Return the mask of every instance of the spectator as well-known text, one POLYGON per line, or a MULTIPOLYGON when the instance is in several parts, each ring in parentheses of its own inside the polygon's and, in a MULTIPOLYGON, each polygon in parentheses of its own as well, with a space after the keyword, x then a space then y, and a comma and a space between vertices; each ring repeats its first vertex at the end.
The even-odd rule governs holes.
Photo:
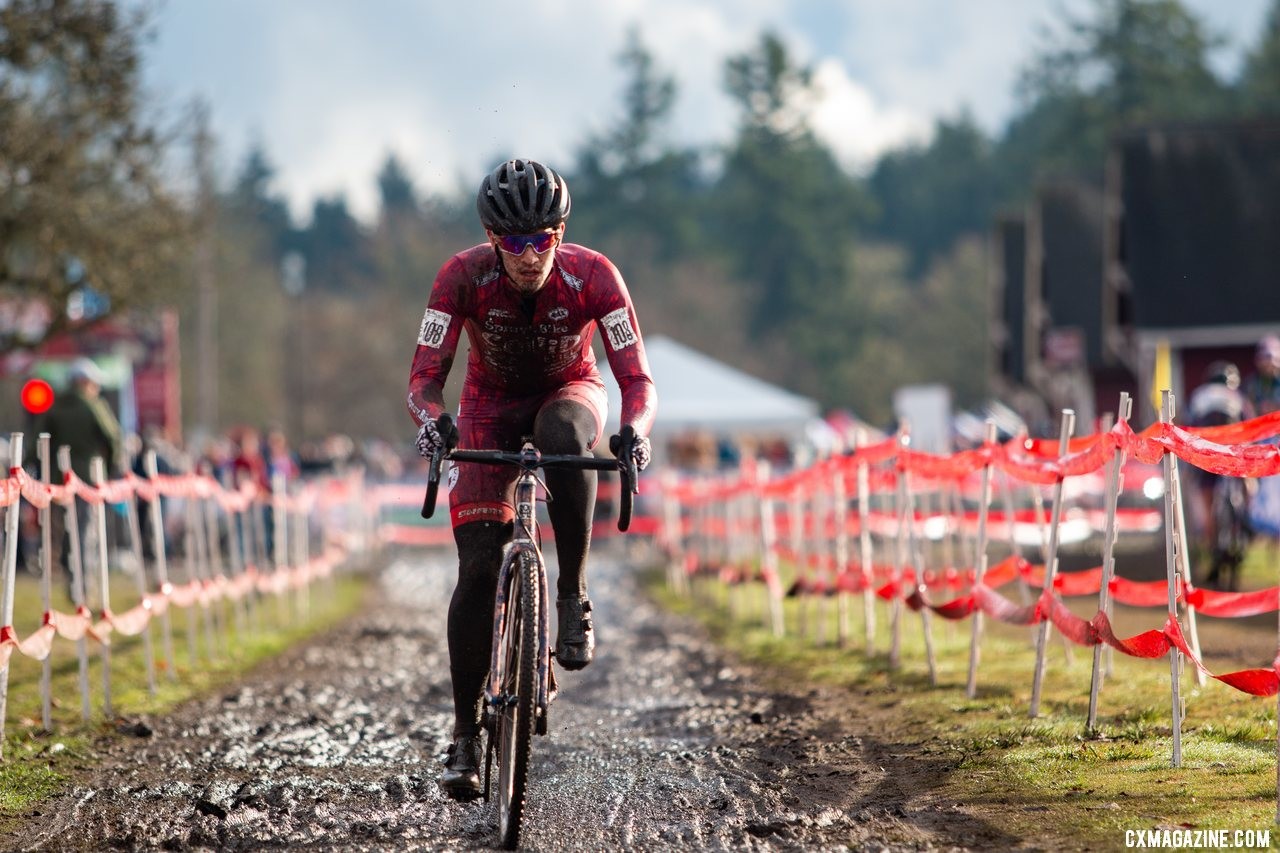
POLYGON ((297 457, 289 447, 287 438, 283 430, 278 427, 272 427, 267 434, 267 449, 266 460, 269 478, 273 478, 277 474, 281 474, 288 483, 298 478, 300 469, 297 457))
POLYGON ((1257 416, 1280 410, 1280 336, 1268 335, 1259 341, 1255 355, 1256 373, 1249 377, 1244 387, 1244 392, 1257 416))
MULTIPOLYGON (((1256 373, 1250 377, 1245 386, 1246 395, 1259 416, 1280 410, 1280 336, 1268 335, 1259 341, 1255 356, 1256 373)), ((1265 537, 1274 546, 1280 539, 1280 475, 1257 479, 1255 491, 1250 501, 1250 524, 1255 534, 1265 537)), ((1276 444, 1278 439, 1273 438, 1270 443, 1276 444)))
POLYGON ((262 453, 260 435, 256 429, 246 426, 233 431, 232 438, 235 449, 235 454, 231 463, 234 484, 237 488, 246 480, 255 483, 264 493, 270 491, 269 471, 267 461, 262 453))
POLYGON ((222 483, 233 476, 233 465, 236 453, 233 443, 228 437, 210 437, 204 441, 199 455, 194 461, 193 470, 197 473, 207 475, 222 483))
POLYGON ((356 446, 354 442, 348 435, 341 433, 332 433, 324 439, 323 452, 329 462, 329 469, 335 473, 342 473, 356 461, 356 446))
MULTIPOLYGON (((87 483, 91 481, 90 470, 92 457, 102 457, 107 478, 120 471, 121 435, 119 423, 101 393, 103 378, 101 371, 92 360, 82 357, 74 361, 69 372, 69 386, 66 393, 58 396, 49 410, 35 420, 33 433, 49 432, 54 453, 64 445, 69 448, 71 465, 76 476, 87 483)), ((90 519, 89 504, 77 496, 76 503, 76 518, 80 544, 83 549, 90 519)), ((70 530, 64 530, 59 561, 71 586, 70 555, 70 530)), ((34 442, 28 449, 29 458, 34 458, 34 442)), ((72 601, 79 600, 72 590, 72 601)))

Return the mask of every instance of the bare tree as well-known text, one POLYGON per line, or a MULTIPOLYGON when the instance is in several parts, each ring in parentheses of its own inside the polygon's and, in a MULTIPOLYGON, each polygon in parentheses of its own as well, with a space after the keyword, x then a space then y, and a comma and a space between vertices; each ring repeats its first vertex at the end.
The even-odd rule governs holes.
POLYGON ((177 285, 180 253, 184 251, 187 223, 180 203, 161 176, 166 139, 144 117, 139 92, 141 12, 126 12, 109 0, 8 0, 0 5, 0 299, 6 306, 37 305, 46 322, 19 328, 0 328, 0 352, 37 344, 82 317, 87 295, 99 313, 139 304, 177 285))

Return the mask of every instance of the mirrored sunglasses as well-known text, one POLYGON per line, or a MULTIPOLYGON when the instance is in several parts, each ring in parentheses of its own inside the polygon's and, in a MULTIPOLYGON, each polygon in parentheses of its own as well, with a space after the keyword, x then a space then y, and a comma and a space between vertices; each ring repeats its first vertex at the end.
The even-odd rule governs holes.
POLYGON ((527 246, 532 246, 536 254, 543 254, 554 246, 557 235, 555 231, 523 235, 506 235, 497 237, 499 247, 505 252, 515 255, 521 255, 527 246))

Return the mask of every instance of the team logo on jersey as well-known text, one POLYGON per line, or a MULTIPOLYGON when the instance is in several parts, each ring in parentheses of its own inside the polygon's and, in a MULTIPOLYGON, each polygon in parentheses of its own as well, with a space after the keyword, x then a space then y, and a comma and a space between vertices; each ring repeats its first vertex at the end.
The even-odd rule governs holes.
POLYGON ((421 422, 431 418, 430 414, 423 408, 416 403, 413 395, 411 392, 407 398, 407 404, 410 411, 417 415, 418 420, 421 422))
POLYGON ((562 278, 569 287, 576 291, 581 292, 583 288, 583 279, 577 277, 562 269, 561 268, 560 273, 562 278))
POLYGON ((496 268, 473 278, 473 284, 477 287, 482 287, 496 280, 500 275, 500 271, 496 268))
POLYGON ((418 340, 419 345, 435 348, 439 348, 444 341, 451 321, 451 315, 429 308, 425 312, 420 329, 418 340))
POLYGON ((492 308, 487 313, 488 318, 494 318, 507 319, 513 316, 511 312, 501 308, 492 308))
POLYGON ((553 321, 558 321, 567 318, 569 314, 569 309, 562 307, 557 307, 548 312, 548 318, 553 321))
POLYGON ((615 352, 637 343, 638 338, 631 323, 628 311, 625 307, 606 314, 601 322, 605 338, 615 352))
POLYGON ((454 489, 458 481, 460 470, 458 465, 451 463, 449 472, 447 478, 447 485, 450 490, 454 489))

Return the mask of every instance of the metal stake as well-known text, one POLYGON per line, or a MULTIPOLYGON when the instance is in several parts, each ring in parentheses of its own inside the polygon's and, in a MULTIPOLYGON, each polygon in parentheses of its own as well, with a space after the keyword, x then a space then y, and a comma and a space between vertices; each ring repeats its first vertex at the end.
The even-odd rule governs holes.
MULTIPOLYGON (((92 506, 96 531, 99 574, 99 589, 101 600, 101 618, 106 619, 110 611, 109 574, 106 534, 106 502, 98 499, 92 506)), ((104 694, 103 701, 104 713, 109 720, 114 716, 112 700, 111 681, 111 658, 110 637, 104 637, 100 645, 103 670, 103 684, 104 694)), ((95 456, 90 461, 90 472, 93 485, 100 488, 106 481, 105 466, 102 457, 95 456)))
MULTIPOLYGON (((978 520, 977 547, 977 559, 975 563, 975 577, 973 586, 975 594, 975 604, 971 621, 970 652, 966 696, 971 699, 976 696, 976 678, 979 659, 979 648, 982 625, 983 612, 977 605, 976 590, 982 583, 988 566, 987 543, 987 530, 989 507, 992 497, 991 481, 992 467, 990 460, 983 465, 981 492, 978 520)), ((992 420, 987 420, 984 437, 985 446, 989 450, 994 449, 996 438, 996 423, 992 420)))
MULTIPOLYGON (((1173 490, 1176 486, 1176 458, 1172 452, 1166 452, 1163 461, 1165 476, 1165 521, 1169 620, 1174 621, 1178 619, 1176 597, 1177 551, 1175 501, 1173 490)), ((1182 712, 1180 690, 1180 662, 1181 652, 1172 645, 1169 651, 1171 681, 1172 767, 1180 767, 1182 762, 1181 733, 1182 712)), ((1175 415, 1174 395, 1167 389, 1162 390, 1161 423, 1171 423, 1175 415)))
MULTIPOLYGON (((67 562, 71 572, 71 597, 78 613, 87 611, 87 599, 82 557, 82 547, 79 535, 78 508, 77 498, 72 496, 65 509, 64 521, 66 525, 68 553, 67 562)), ((79 684, 81 699, 82 720, 88 721, 91 716, 90 682, 87 637, 83 633, 77 641, 77 650, 79 666, 79 684)), ((57 454, 59 469, 65 480, 73 474, 69 446, 64 445, 59 447, 57 454)))
MULTIPOLYGON (((48 614, 52 611, 51 592, 52 555, 51 504, 39 508, 39 524, 41 531, 40 557, 41 579, 40 585, 43 613, 48 614)), ((52 718, 51 714, 52 702, 51 690, 52 672, 52 649, 42 662, 41 688, 42 714, 42 725, 46 732, 52 731, 52 718)), ((37 451, 41 482, 47 485, 51 483, 51 436, 47 433, 40 433, 38 437, 37 451)))
MULTIPOLYGON (((5 533, 4 576, 0 599, 0 614, 3 618, 3 627, 10 627, 13 621, 14 597, 21 497, 9 504, 5 521, 5 533)), ((0 757, 3 757, 7 711, 7 703, 10 668, 7 662, 0 670, 0 757)), ((19 468, 22 462, 23 433, 11 433, 10 446, 10 470, 19 468)))
MULTIPOLYGON (((156 492, 155 497, 149 504, 148 511, 153 541, 153 547, 157 581, 160 591, 168 598, 172 588, 168 577, 162 502, 159 489, 157 455, 153 449, 148 449, 144 456, 144 471, 156 492)), ((161 614, 162 648, 168 678, 172 681, 177 678, 173 645, 171 620, 169 607, 166 606, 161 614)))
MULTIPOLYGON (((1106 491, 1106 520, 1104 534, 1103 572, 1099 592, 1099 612, 1109 615, 1110 607, 1109 585, 1114 573, 1114 548, 1116 533, 1117 504, 1120 490, 1120 475, 1125 462, 1125 452, 1118 446, 1109 462, 1106 491)), ((1086 732, 1092 733, 1097 730, 1097 714, 1099 694, 1104 674, 1102 664, 1103 644, 1096 644, 1093 649, 1091 685, 1086 727, 1086 732)), ((1119 421, 1127 422, 1131 415, 1131 400, 1128 393, 1122 391, 1117 412, 1119 421)))
MULTIPOLYGON (((1044 583, 1042 594, 1047 597, 1053 595, 1053 581, 1057 567, 1057 554, 1062 505, 1063 479, 1060 475, 1055 486, 1048 549, 1046 556, 1044 583)), ((1042 683, 1045 667, 1045 654, 1051 620, 1045 618, 1039 625, 1037 636, 1036 662, 1029 715, 1033 718, 1038 717, 1042 683)), ((1074 429, 1075 412, 1065 408, 1062 413, 1062 422, 1059 447, 1059 458, 1066 456, 1069 449, 1069 441, 1074 429)))

